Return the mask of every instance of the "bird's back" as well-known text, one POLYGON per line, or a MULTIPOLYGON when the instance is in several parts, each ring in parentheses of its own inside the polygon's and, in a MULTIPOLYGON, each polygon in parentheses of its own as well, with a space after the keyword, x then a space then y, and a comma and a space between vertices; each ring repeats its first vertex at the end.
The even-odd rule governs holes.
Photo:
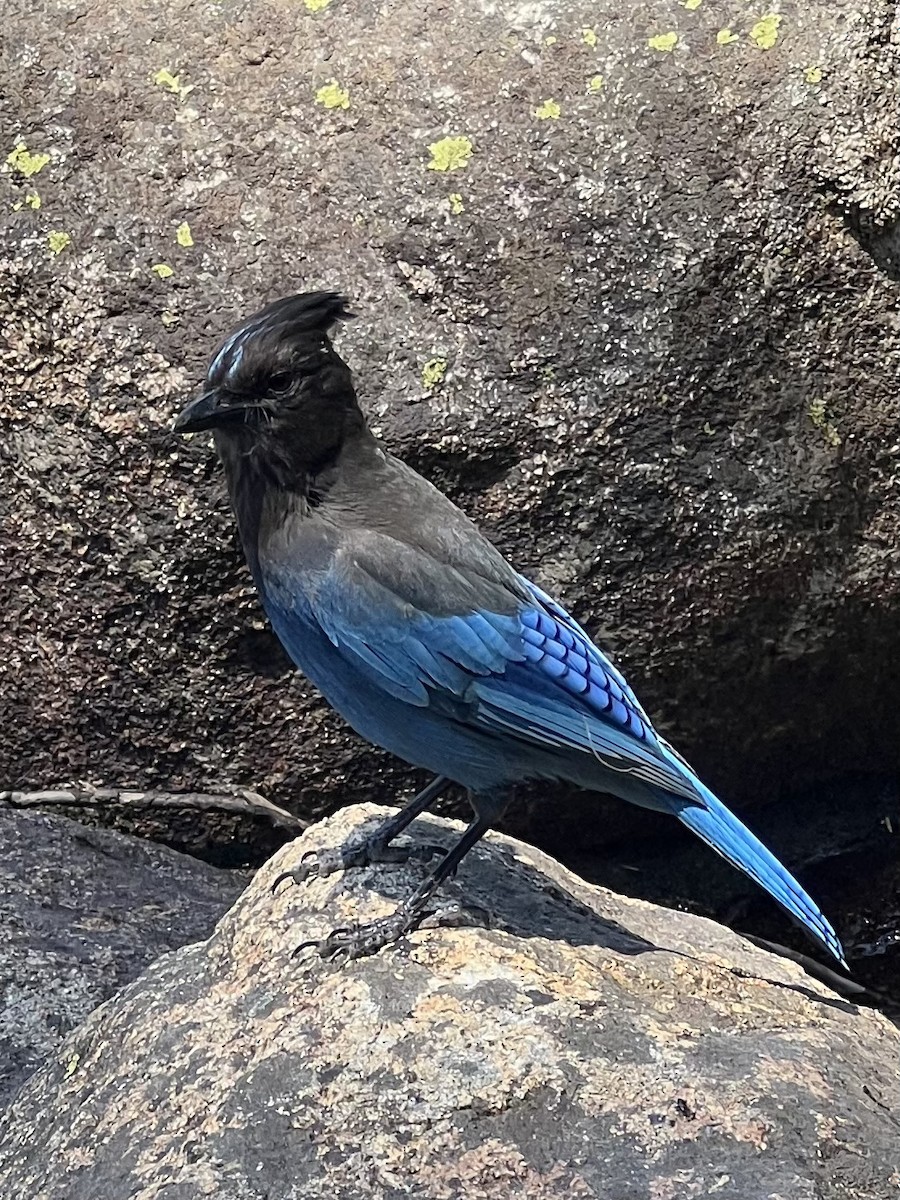
POLYGON ((361 438, 347 446, 313 502, 299 497, 266 495, 256 547, 265 574, 288 567, 309 581, 310 587, 339 561, 366 561, 366 570, 405 602, 437 617, 493 604, 500 612, 512 612, 525 597, 517 574, 479 529, 451 500, 401 460, 388 453, 372 438, 361 438))

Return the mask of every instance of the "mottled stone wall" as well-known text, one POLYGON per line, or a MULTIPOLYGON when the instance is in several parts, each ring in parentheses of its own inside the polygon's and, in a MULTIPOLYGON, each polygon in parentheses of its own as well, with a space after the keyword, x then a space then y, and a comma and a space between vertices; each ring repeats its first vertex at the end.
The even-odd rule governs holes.
POLYGON ((457 497, 518 563, 560 594, 614 650, 665 729, 722 790, 738 800, 842 769, 897 770, 900 743, 898 469, 897 48, 889 32, 892 3, 781 3, 778 20, 749 5, 562 3, 127 2, 16 4, 6 4, 1 205, 5 215, 0 301, 7 344, 2 356, 2 776, 12 785, 87 782, 181 787, 240 781, 309 812, 354 797, 392 794, 398 783, 292 675, 260 616, 237 552, 217 469, 205 438, 183 447, 168 433, 173 412, 197 384, 213 341, 247 308, 292 289, 331 286, 351 295, 360 319, 339 336, 371 416, 388 443, 457 497))

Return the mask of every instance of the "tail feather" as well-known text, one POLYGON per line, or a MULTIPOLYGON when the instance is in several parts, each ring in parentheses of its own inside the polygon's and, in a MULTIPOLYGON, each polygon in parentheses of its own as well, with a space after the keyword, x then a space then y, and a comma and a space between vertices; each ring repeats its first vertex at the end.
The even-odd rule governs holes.
POLYGON ((697 787, 703 802, 696 804, 672 796, 670 802, 679 819, 709 846, 762 887, 781 907, 844 967, 848 969, 841 943, 826 917, 797 881, 763 844, 716 796, 701 784, 697 787))

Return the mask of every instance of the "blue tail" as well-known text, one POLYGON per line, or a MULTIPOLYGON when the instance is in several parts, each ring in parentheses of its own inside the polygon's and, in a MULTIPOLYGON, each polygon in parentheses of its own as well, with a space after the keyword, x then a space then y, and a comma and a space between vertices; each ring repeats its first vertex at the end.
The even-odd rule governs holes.
POLYGON ((714 850, 760 885, 798 923, 845 968, 849 970, 840 941, 831 925, 815 903, 786 869, 714 794, 699 783, 697 789, 703 800, 703 804, 694 804, 673 796, 668 797, 670 809, 690 829, 714 850))

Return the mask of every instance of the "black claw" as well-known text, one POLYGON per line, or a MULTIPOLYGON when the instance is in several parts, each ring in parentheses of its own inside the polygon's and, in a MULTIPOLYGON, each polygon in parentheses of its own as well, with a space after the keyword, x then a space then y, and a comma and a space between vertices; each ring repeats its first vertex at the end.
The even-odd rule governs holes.
POLYGON ((315 944, 320 957, 329 962, 339 964, 374 954, 386 946, 398 940, 417 926, 421 917, 420 913, 401 909, 391 915, 357 927, 341 927, 333 930, 323 939, 315 944))
POLYGON ((348 946, 340 946, 328 947, 323 944, 319 949, 320 957, 330 965, 340 968, 360 955, 353 953, 352 947, 348 946))
POLYGON ((375 954, 390 944, 397 942, 420 926, 425 928, 448 927, 490 927, 490 914, 483 908, 454 903, 430 912, 402 907, 392 914, 360 926, 335 928, 323 940, 304 942, 295 952, 314 946, 322 959, 334 965, 341 966, 350 961, 375 954))
POLYGON ((273 894, 282 882, 288 879, 299 886, 312 877, 322 878, 355 864, 351 860, 351 856, 342 850, 323 849, 306 851, 295 868, 281 873, 272 884, 273 894))
POLYGON ((296 883, 297 881, 295 871, 284 871, 277 876, 271 887, 272 894, 276 894, 280 885, 286 880, 290 880, 296 883))
POLYGON ((295 868, 282 872, 271 885, 273 894, 286 879, 298 885, 313 877, 322 878, 341 871, 380 863, 401 864, 413 859, 428 861, 437 855, 446 854, 445 847, 431 844, 406 846, 399 847, 387 845, 381 840, 373 839, 340 847, 306 851, 295 868))
POLYGON ((300 885, 313 875, 327 873, 322 871, 322 864, 321 859, 329 852, 324 852, 320 855, 319 851, 309 850, 302 855, 299 863, 295 868, 283 872, 277 877, 272 886, 273 894, 282 882, 289 879, 295 884, 300 885))
POLYGON ((309 940, 299 944, 291 953, 291 957, 294 958, 299 957, 303 951, 312 947, 318 947, 319 943, 316 939, 312 940, 309 940))

